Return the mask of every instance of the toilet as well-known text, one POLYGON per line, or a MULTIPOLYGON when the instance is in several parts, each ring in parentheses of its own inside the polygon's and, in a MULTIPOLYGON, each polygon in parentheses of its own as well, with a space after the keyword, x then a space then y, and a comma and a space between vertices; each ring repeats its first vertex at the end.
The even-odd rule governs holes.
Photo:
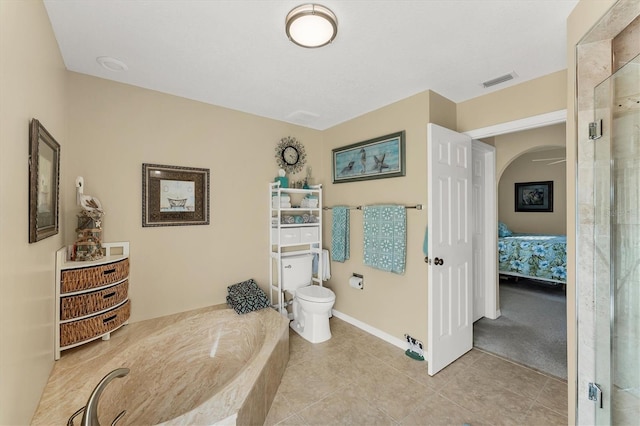
POLYGON ((328 288, 312 284, 312 263, 313 255, 309 254, 282 257, 282 289, 293 295, 293 319, 289 326, 306 340, 312 343, 319 343, 331 339, 329 320, 335 300, 335 294, 328 288))

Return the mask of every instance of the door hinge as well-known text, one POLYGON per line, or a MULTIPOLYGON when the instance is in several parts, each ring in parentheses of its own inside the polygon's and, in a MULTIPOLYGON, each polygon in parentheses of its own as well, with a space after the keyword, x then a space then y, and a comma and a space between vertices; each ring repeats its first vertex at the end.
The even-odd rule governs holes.
POLYGON ((599 408, 603 408, 603 404, 602 391, 599 385, 595 383, 591 382, 590 382, 588 386, 588 399, 598 403, 599 407, 599 408))
POLYGON ((430 258, 429 257, 425 257, 424 260, 424 262, 430 265, 432 264, 430 263, 432 263, 430 258))
POLYGON ((603 120, 601 119, 596 121, 592 122, 589 123, 589 138, 590 140, 594 140, 598 139, 602 137, 603 124, 603 120))

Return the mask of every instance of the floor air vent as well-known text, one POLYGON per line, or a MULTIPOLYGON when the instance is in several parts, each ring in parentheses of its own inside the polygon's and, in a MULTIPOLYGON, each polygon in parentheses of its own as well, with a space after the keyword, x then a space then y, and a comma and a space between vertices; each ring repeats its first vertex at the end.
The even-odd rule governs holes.
POLYGON ((515 72, 511 72, 511 73, 483 82, 482 85, 485 88, 500 84, 513 79, 517 77, 517 75, 515 72))

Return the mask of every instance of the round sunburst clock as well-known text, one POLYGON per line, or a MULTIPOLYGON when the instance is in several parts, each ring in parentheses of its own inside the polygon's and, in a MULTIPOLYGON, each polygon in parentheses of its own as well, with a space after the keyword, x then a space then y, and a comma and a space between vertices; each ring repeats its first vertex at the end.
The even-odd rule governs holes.
POLYGON ((294 174, 302 170, 303 167, 306 162, 306 153, 304 147, 296 138, 287 136, 281 139, 275 150, 275 156, 278 166, 290 174, 294 174))

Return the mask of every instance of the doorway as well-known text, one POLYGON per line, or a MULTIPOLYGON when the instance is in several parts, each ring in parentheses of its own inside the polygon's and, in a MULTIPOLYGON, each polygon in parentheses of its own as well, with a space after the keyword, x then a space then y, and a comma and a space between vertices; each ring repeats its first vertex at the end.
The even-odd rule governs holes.
POLYGON ((533 148, 517 157, 506 167, 499 180, 497 196, 499 228, 498 243, 499 294, 500 319, 481 319, 474 324, 474 347, 478 348, 563 380, 567 378, 566 278, 566 205, 565 125, 558 125, 497 137, 495 142, 498 148, 505 144, 517 143, 525 138, 550 141, 556 140, 559 145, 533 148), (531 183, 545 181, 553 185, 552 211, 522 212, 515 208, 515 190, 525 182, 531 183))
MULTIPOLYGON (((509 165, 524 152, 538 150, 537 154, 530 154, 538 159, 545 159, 553 154, 555 161, 560 161, 564 166, 564 146, 561 151, 552 151, 553 139, 544 133, 547 128, 561 136, 564 145, 566 111, 559 111, 552 113, 478 130, 468 132, 472 137, 482 139, 495 138, 489 141, 497 147, 494 184, 497 194, 499 190, 498 181, 509 165), (526 130, 532 135, 531 140, 519 140, 507 145, 498 139, 526 130)), ((505 313, 505 317, 511 315, 512 303, 521 302, 523 296, 519 291, 524 289, 531 290, 533 296, 538 297, 543 305, 547 303, 554 316, 550 321, 559 319, 563 322, 555 322, 555 328, 548 338, 555 343, 547 346, 547 355, 551 360, 545 358, 539 365, 531 365, 519 359, 513 359, 517 362, 562 378, 566 378, 566 296, 563 291, 559 292, 564 286, 547 286, 538 282, 530 282, 530 287, 515 285, 510 288, 507 282, 503 287, 513 291, 502 300, 500 296, 500 281, 497 274, 497 260, 483 262, 487 268, 492 268, 496 273, 493 285, 487 285, 484 290, 487 306, 493 305, 494 316, 485 315, 482 321, 490 323, 505 313), (553 367, 546 370, 547 366, 553 367)), ((549 221, 561 220, 564 227, 566 222, 566 211, 563 206, 556 209, 555 218, 548 217, 549 221)), ((500 209, 499 196, 496 196, 494 222, 497 223, 500 209)), ((511 197, 507 207, 513 212, 513 181, 508 186, 511 197)), ((566 228, 558 229, 553 228, 550 233, 561 234, 566 228)), ((507 345, 517 346, 517 341, 514 337, 512 341, 506 341, 507 345)), ((564 202, 564 184, 558 194, 564 202)), ((554 165, 549 166, 545 163, 540 163, 540 167, 558 167, 554 165)), ((496 253, 497 240, 491 250, 496 253)), ((509 352, 500 354, 509 359, 509 352)), ((516 324, 512 324, 510 332, 516 328, 516 324)), ((563 183, 566 173, 562 172, 563 183)), ((541 220, 536 217, 527 220, 541 220)), ((530 157, 522 161, 532 161, 530 157)), ((473 288, 481 290, 481 285, 473 288)), ((502 325, 506 318, 501 318, 502 325)), ((489 307, 486 312, 492 312, 489 307)), ((537 315, 534 310, 533 315, 537 315)))
MULTIPOLYGON (((428 240, 428 263, 435 262, 429 268, 428 326, 429 346, 428 356, 430 365, 429 374, 433 375, 441 368, 447 365, 465 352, 464 347, 471 349, 473 342, 473 333, 463 331, 468 329, 473 316, 473 303, 463 304, 460 298, 465 298, 471 302, 475 285, 471 276, 463 278, 473 274, 473 268, 459 268, 454 275, 451 270, 452 264, 447 261, 447 273, 438 272, 440 281, 433 280, 434 268, 442 268, 443 264, 439 252, 452 241, 451 238, 432 238, 433 233, 428 240), (464 306, 456 317, 452 319, 450 310, 443 307, 452 306, 464 306), (437 359, 438 368, 431 367, 437 359), (466 290, 468 282, 473 284, 466 290)), ((464 201, 471 206, 471 156, 471 141, 519 131, 566 122, 566 110, 549 113, 479 129, 461 134, 442 128, 444 132, 442 141, 428 136, 427 141, 429 162, 436 161, 452 165, 455 161, 468 167, 468 174, 456 178, 456 186, 465 188, 464 201), (453 150, 446 148, 448 141, 459 140, 464 146, 453 150), (470 161, 461 161, 467 157, 470 161), (463 142, 465 135, 468 142, 463 142)), ((482 290, 485 296, 484 303, 487 317, 498 317, 498 281, 496 257, 497 247, 497 213, 497 205, 495 200, 486 204, 484 224, 493 225, 493 231, 485 233, 486 256, 483 261, 487 275, 492 278, 477 280, 479 284, 489 283, 482 290)), ((454 234, 443 231, 443 223, 437 222, 434 213, 434 207, 449 205, 449 200, 435 201, 437 179, 430 175, 428 180, 429 216, 428 228, 432 231, 438 231, 452 237, 454 234)), ((491 156, 495 157, 494 176, 504 169, 500 162, 506 163, 510 157, 506 151, 501 160, 500 155, 490 150, 491 156)), ((494 194, 497 186, 495 178, 484 188, 494 194)), ((468 238, 471 247, 470 234, 465 231, 463 234, 457 233, 456 238, 468 238)), ((471 230, 471 222, 466 219, 461 229, 471 230)), ((453 256, 454 264, 458 268, 459 256, 453 256)), ((436 126, 429 124, 428 135, 436 126)), ((440 188, 448 188, 448 185, 440 184, 440 188)), ((428 169, 432 174, 433 168, 429 164, 428 169)), ((452 182, 449 178, 441 182, 452 182)), ((458 213, 456 217, 463 218, 458 213)))

